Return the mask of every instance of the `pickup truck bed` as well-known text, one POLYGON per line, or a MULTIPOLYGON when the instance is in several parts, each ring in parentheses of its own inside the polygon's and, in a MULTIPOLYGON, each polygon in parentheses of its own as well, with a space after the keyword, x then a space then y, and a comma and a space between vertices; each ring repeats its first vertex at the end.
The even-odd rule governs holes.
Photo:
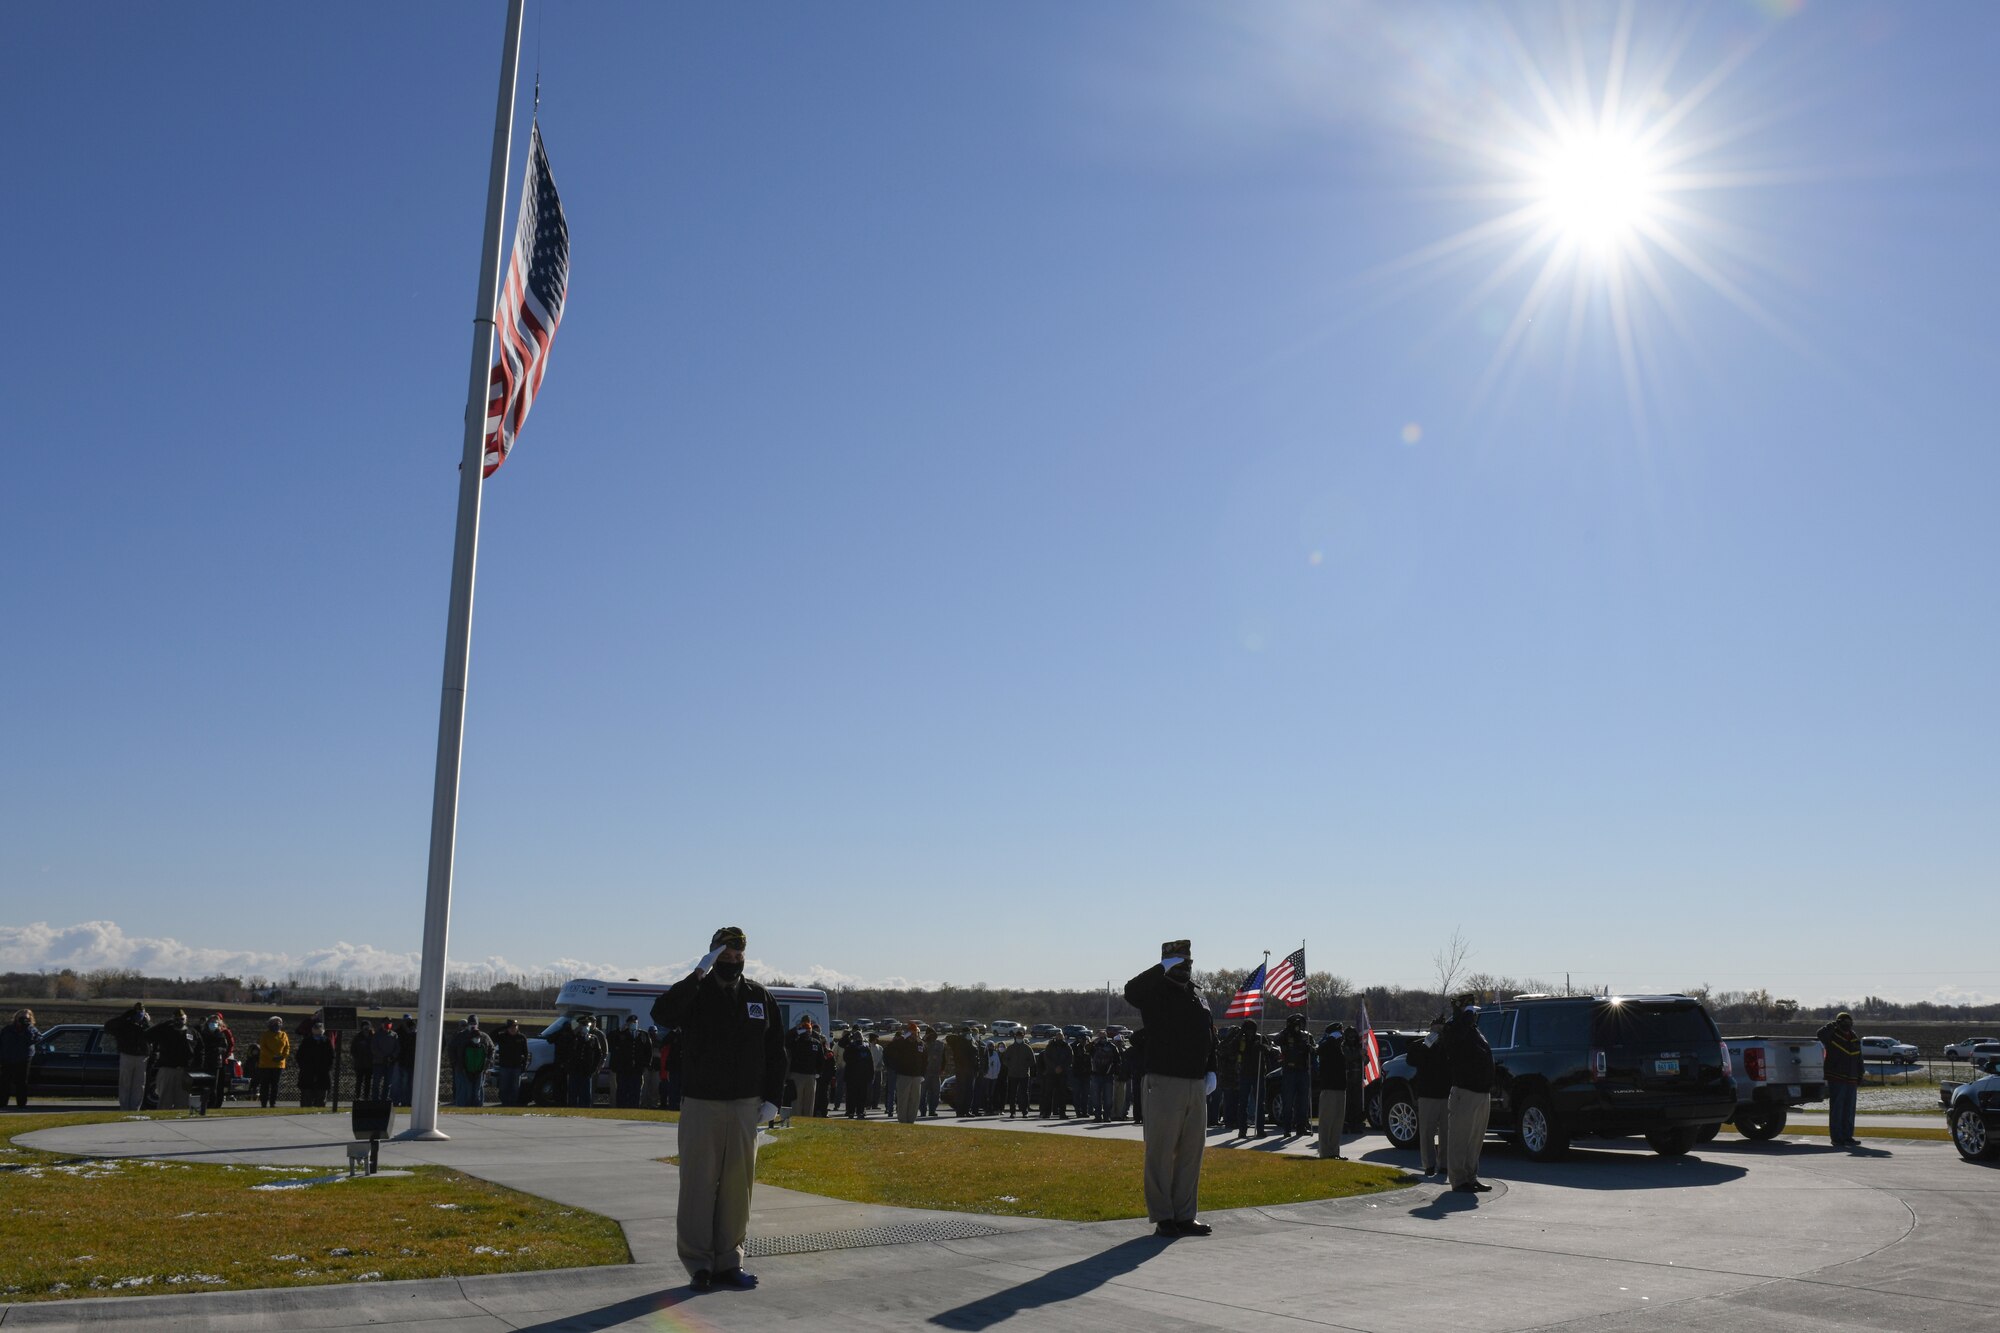
POLYGON ((1734 1124, 1747 1138, 1768 1139, 1784 1129, 1790 1107, 1819 1101, 1825 1098, 1824 1051, 1814 1038, 1779 1037, 1752 1035, 1724 1039, 1729 1050, 1738 1100, 1734 1124))

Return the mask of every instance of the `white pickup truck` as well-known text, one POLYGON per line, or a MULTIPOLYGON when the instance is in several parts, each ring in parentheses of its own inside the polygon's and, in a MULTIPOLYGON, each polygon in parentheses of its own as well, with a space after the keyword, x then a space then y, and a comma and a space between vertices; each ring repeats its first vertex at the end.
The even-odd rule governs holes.
POLYGON ((1826 1097, 1823 1048, 1813 1037, 1752 1036, 1723 1038, 1730 1056, 1738 1103, 1732 1123, 1747 1139, 1769 1139, 1784 1130, 1790 1107, 1821 1101, 1826 1097))

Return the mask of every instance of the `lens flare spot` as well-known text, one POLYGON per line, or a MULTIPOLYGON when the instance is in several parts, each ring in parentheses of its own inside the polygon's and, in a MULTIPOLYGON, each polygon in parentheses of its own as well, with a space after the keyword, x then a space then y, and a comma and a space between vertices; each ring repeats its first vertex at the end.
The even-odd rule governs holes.
POLYGON ((1420 424, 1414 421, 1405 424, 1401 429, 1400 436, 1403 443, 1407 445, 1414 445, 1420 442, 1423 436, 1423 431, 1420 424))

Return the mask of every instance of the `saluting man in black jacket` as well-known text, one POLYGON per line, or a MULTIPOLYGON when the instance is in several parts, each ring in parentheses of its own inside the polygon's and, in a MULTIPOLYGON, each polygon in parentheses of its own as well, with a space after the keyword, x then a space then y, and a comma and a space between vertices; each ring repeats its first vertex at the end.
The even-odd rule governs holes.
POLYGON ((1192 987, 1191 942, 1179 939, 1162 945, 1162 961, 1126 983, 1123 997, 1140 1011, 1145 1037, 1144 1188, 1148 1212, 1159 1236, 1209 1235, 1212 1227, 1196 1219, 1199 1178, 1205 1140, 1207 1096, 1215 1087, 1213 1019, 1208 1004, 1192 987))
POLYGON ((1446 1165, 1451 1188, 1457 1192, 1486 1192, 1491 1188, 1477 1179, 1477 1169, 1490 1112, 1490 1097, 1494 1079, 1494 1061, 1489 1044, 1477 1024, 1479 1008, 1467 1003, 1454 1017, 1443 1039, 1450 1076, 1446 1165))
POLYGON ((660 1027, 680 1029, 682 1103, 678 1137, 680 1151, 677 1250, 697 1292, 718 1286, 749 1289, 758 1281, 742 1268, 753 1181, 758 1127, 774 1119, 788 1072, 780 1010, 765 988, 743 976, 747 936, 733 925, 715 931, 709 950, 692 972, 655 1001, 651 1017, 660 1027))

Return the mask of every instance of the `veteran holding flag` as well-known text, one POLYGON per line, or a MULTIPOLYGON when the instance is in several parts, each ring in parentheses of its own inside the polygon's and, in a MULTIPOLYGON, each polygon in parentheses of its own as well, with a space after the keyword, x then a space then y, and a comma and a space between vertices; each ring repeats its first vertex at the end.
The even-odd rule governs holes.
POLYGON ((1162 960, 1125 984, 1124 998, 1139 1010, 1145 1039, 1146 1071, 1144 1078, 1144 1188, 1148 1214, 1160 1237, 1208 1236, 1211 1226, 1196 1219, 1198 1187, 1207 1118, 1207 1096, 1215 1088, 1213 1022, 1209 1006, 1193 987, 1190 940, 1178 940, 1162 945, 1162 960))
POLYGON ((753 1181, 758 1127, 776 1117, 786 1079, 787 1060, 779 1007, 762 986, 744 977, 746 934, 733 925, 714 932, 710 950, 689 974, 655 1001, 651 1017, 660 1028, 680 1030, 682 1106, 679 1133, 678 1253, 697 1291, 718 1287, 752 1288, 758 1280, 742 1268, 753 1181))

